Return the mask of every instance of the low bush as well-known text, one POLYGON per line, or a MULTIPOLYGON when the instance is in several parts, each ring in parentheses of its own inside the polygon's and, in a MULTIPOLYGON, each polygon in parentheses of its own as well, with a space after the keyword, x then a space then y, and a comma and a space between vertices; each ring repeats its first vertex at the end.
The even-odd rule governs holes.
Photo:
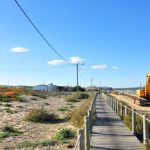
POLYGON ((89 108, 91 100, 87 100, 83 102, 82 105, 81 105, 77 108, 75 109, 71 112, 66 115, 66 121, 68 119, 72 122, 70 123, 76 127, 82 127, 83 125, 84 120, 84 116, 88 115, 87 114, 87 111, 89 108))
POLYGON ((61 141, 68 140, 66 139, 74 138, 76 136, 75 133, 75 132, 68 128, 64 128, 62 129, 56 133, 56 137, 55 135, 56 140, 61 141))
POLYGON ((22 133, 23 132, 21 132, 16 129, 15 130, 12 126, 8 126, 8 125, 4 127, 3 127, 2 131, 0 133, 0 139, 3 138, 5 138, 11 136, 16 136, 22 133))
POLYGON ((67 96, 65 99, 66 102, 78 102, 77 98, 74 96, 67 96))
POLYGON ((12 107, 12 105, 8 103, 4 104, 5 107, 12 107))
POLYGON ((26 102, 27 100, 27 99, 21 96, 17 96, 14 100, 21 102, 26 102))
POLYGON ((31 100, 35 100, 36 101, 38 99, 33 97, 32 96, 31 100))
POLYGON ((25 121, 38 122, 51 122, 51 123, 59 121, 59 120, 58 116, 52 113, 51 114, 46 111, 46 110, 42 108, 40 109, 33 109, 26 115, 24 119, 25 121))
POLYGON ((8 96, 4 95, 0 95, 0 102, 10 102, 11 100, 8 96))
POLYGON ((4 110, 8 113, 13 114, 15 112, 9 108, 4 108, 4 110))
POLYGON ((47 140, 36 142, 32 142, 26 141, 22 143, 18 144, 18 146, 16 147, 21 148, 35 148, 39 146, 54 146, 55 145, 55 141, 53 140, 47 139, 47 140))
POLYGON ((87 93, 80 93, 79 95, 79 99, 88 99, 90 95, 87 93))
POLYGON ((66 107, 64 108, 60 108, 59 111, 71 111, 66 107))

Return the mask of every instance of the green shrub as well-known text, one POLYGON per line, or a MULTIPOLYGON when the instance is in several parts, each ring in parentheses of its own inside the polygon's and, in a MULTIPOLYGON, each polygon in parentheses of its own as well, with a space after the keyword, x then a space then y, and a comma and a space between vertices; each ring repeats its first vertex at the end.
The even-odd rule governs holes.
POLYGON ((55 122, 59 120, 58 116, 52 113, 50 115, 45 109, 41 108, 43 109, 33 109, 26 115, 24 120, 26 121, 37 122, 51 122, 51 123, 55 122))
POLYGON ((55 137, 58 141, 62 141, 68 139, 76 137, 75 136, 75 132, 70 129, 66 128, 65 128, 61 129, 61 130, 57 132, 55 137))
POLYGON ((41 95, 43 94, 39 95, 39 97, 43 99, 47 99, 47 96, 45 95, 41 95))
POLYGON ((70 102, 78 102, 77 98, 74 96, 67 96, 65 99, 65 101, 70 102))
POLYGON ((12 107, 12 105, 8 103, 4 104, 5 107, 12 107))
POLYGON ((11 100, 8 96, 4 95, 0 95, 0 102, 10 102, 11 100))
POLYGON ((22 132, 19 131, 15 129, 11 126, 6 125, 2 130, 0 133, 0 139, 3 138, 5 138, 11 136, 16 136, 22 133, 22 132))
POLYGON ((4 108, 4 110, 8 113, 13 114, 15 112, 9 108, 4 108))
POLYGON ((64 108, 60 108, 59 111, 71 111, 66 107, 64 108))
POLYGON ((17 96, 15 100, 21 102, 26 102, 28 100, 26 98, 19 96, 17 96))
POLYGON ((54 140, 46 139, 48 140, 41 141, 37 142, 39 141, 35 142, 32 142, 26 141, 17 145, 18 148, 30 148, 28 147, 33 148, 35 148, 39 146, 51 146, 55 145, 55 141, 54 140))
POLYGON ((34 148, 38 147, 38 143, 36 142, 32 143, 34 142, 30 142, 26 141, 17 145, 18 148, 30 148, 28 147, 34 148))
POLYGON ((89 98, 89 94, 85 93, 80 93, 79 95, 79 99, 88 99, 89 98))
POLYGON ((35 100, 36 101, 38 99, 33 97, 32 96, 31 100, 35 100))

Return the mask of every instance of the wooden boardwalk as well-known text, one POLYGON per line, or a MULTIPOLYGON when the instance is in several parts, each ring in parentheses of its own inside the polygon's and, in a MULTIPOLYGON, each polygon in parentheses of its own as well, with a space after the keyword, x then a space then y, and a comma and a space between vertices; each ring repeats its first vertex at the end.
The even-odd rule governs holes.
POLYGON ((99 95, 96 100, 96 109, 97 115, 96 122, 93 127, 92 133, 90 150, 132 150, 143 150, 143 146, 142 145, 138 140, 131 132, 122 122, 120 119, 112 109, 106 102, 104 97, 101 95, 99 95))

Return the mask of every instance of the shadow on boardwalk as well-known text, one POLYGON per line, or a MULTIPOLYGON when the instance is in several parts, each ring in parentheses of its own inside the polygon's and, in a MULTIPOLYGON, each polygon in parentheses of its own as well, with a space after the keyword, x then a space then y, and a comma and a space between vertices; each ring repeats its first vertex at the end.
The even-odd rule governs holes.
POLYGON ((104 98, 103 95, 99 95, 97 98, 96 103, 96 114, 97 112, 96 122, 93 127, 91 141, 91 145, 90 150, 97 150, 95 149, 102 150, 141 150, 143 149, 142 145, 138 140, 131 132, 122 122, 120 119, 113 110, 109 107, 104 98))

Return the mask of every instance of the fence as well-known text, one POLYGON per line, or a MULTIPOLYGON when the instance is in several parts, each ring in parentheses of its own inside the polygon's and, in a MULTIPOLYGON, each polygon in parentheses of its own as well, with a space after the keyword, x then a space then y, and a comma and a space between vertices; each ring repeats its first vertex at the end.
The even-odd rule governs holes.
POLYGON ((82 128, 78 130, 78 136, 76 144, 74 150, 88 150, 90 146, 90 140, 92 128, 94 119, 95 119, 94 115, 96 115, 95 112, 96 111, 95 107, 96 99, 98 95, 98 94, 97 92, 93 99, 89 108, 87 116, 84 117, 84 124, 82 128))
POLYGON ((148 144, 149 142, 150 125, 150 121, 146 116, 145 114, 141 114, 139 113, 134 109, 127 107, 129 106, 124 105, 118 101, 114 98, 106 95, 104 93, 104 96, 107 102, 112 108, 120 117, 122 120, 126 120, 126 118, 128 118, 127 122, 128 124, 128 128, 129 126, 131 130, 134 135, 138 137, 141 142, 143 142, 143 144, 148 144))

